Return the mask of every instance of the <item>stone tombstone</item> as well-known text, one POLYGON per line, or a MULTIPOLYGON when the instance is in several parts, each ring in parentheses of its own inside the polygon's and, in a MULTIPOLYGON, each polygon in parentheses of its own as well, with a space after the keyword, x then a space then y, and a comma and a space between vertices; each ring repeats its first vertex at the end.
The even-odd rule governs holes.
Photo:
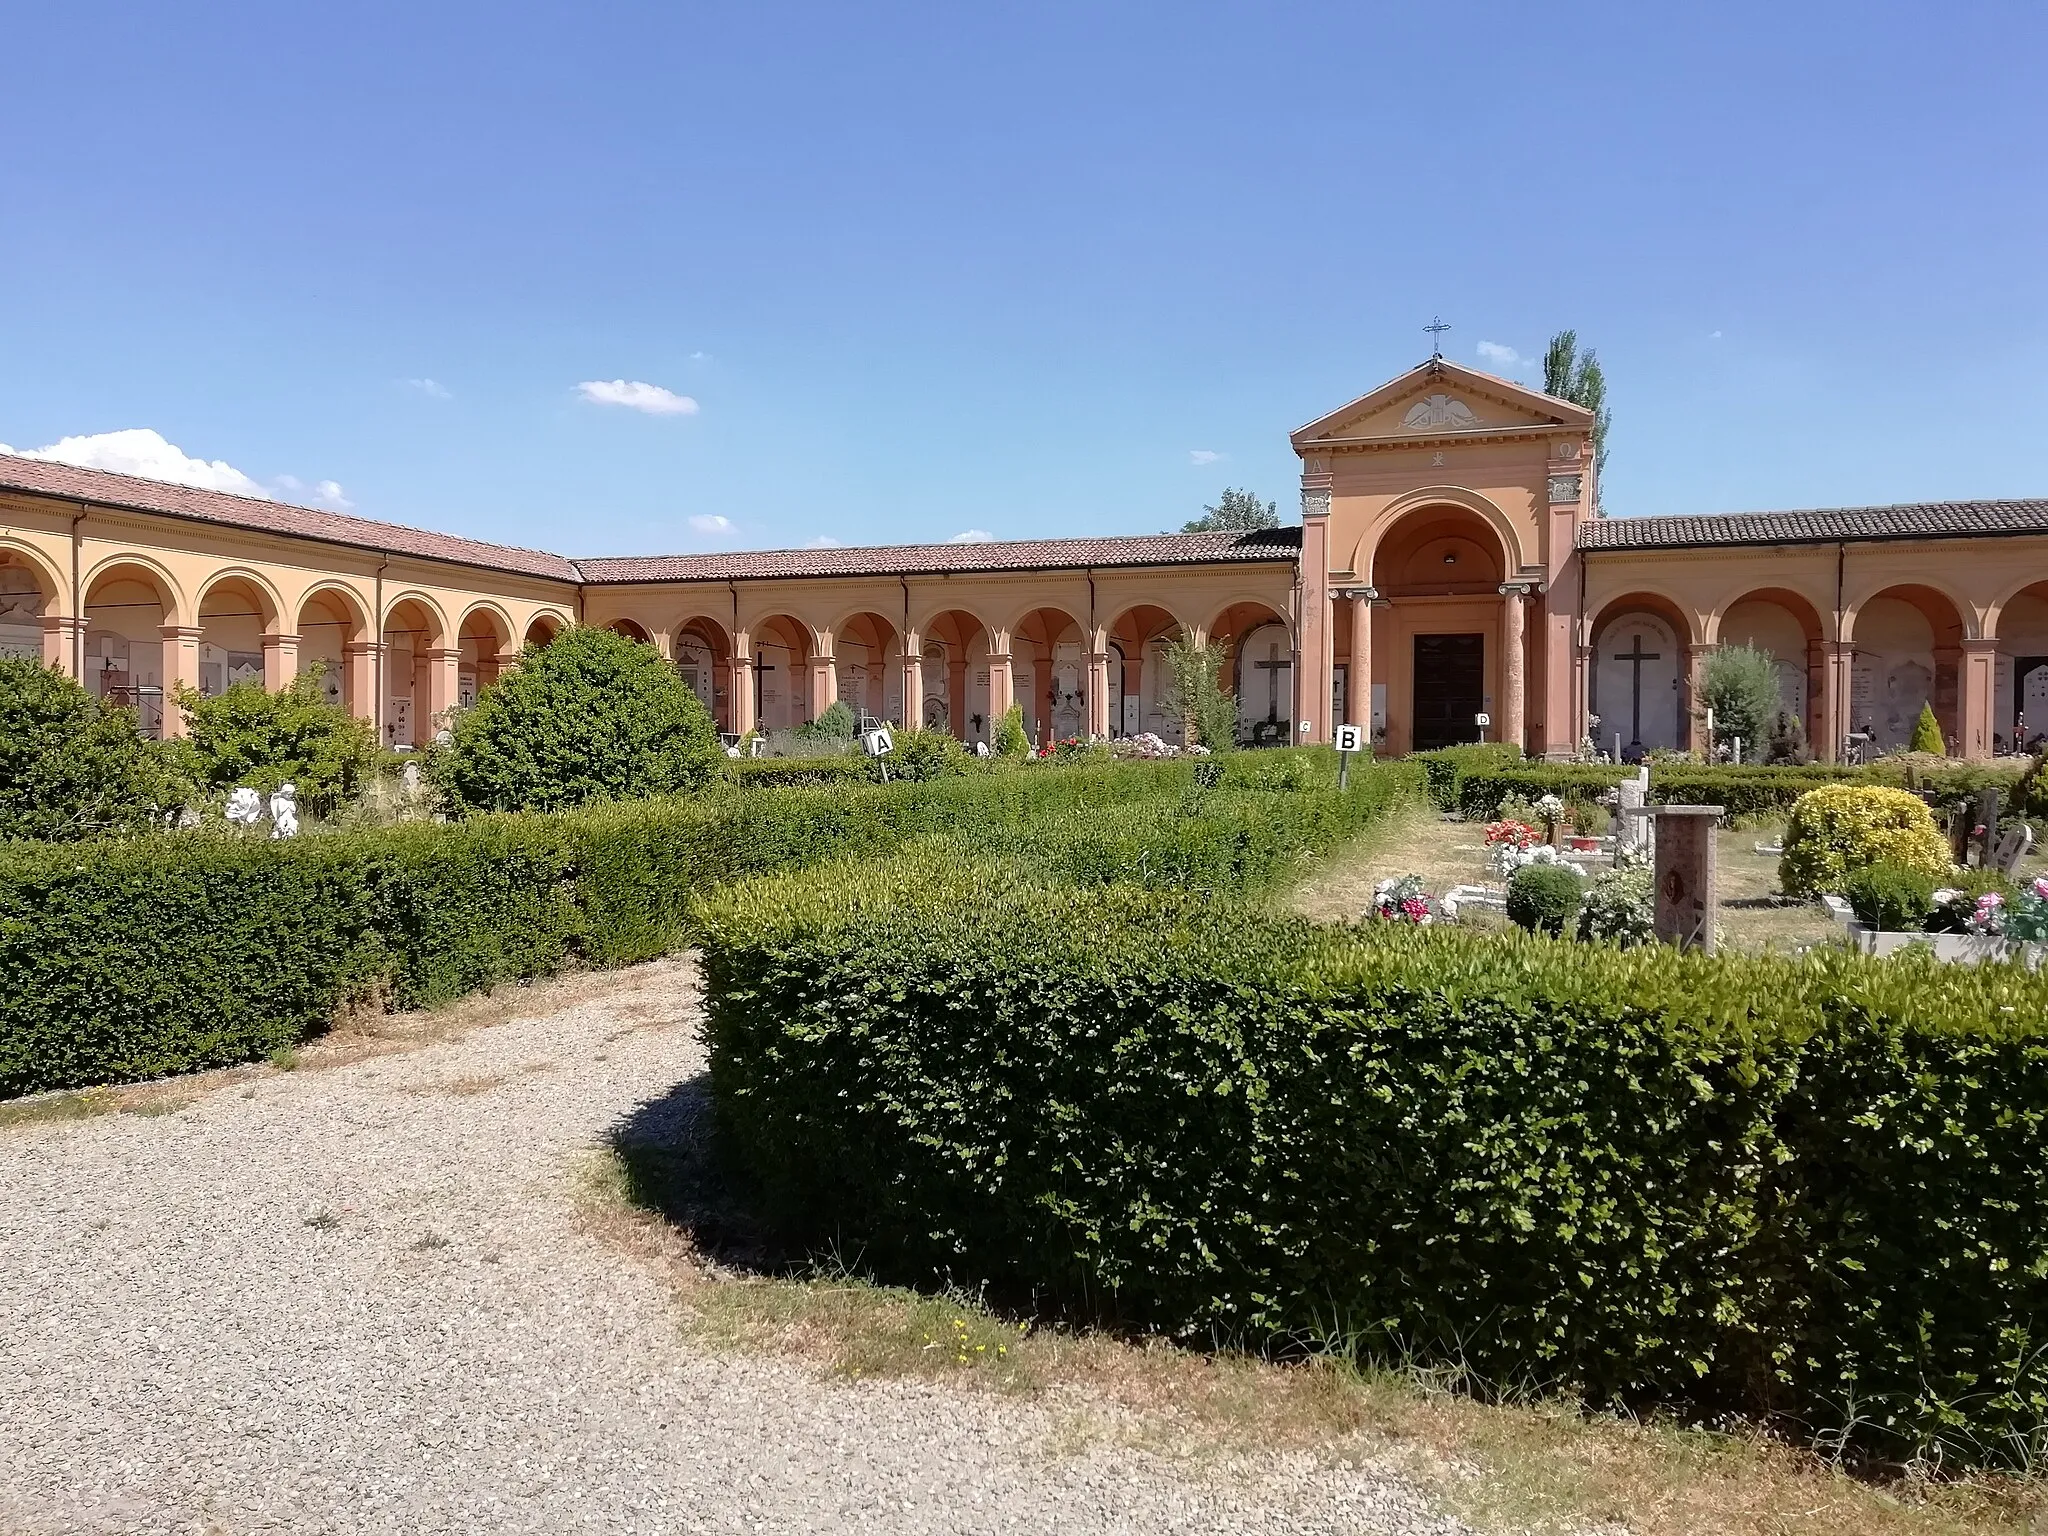
POLYGON ((1999 842, 1992 860, 1993 867, 2008 880, 2014 876, 2020 863, 2032 846, 2033 834, 2030 826, 2023 822, 2011 827, 1999 842))
POLYGON ((1648 788, 1648 773, 1646 767, 1636 777, 1624 780, 1616 788, 1617 804, 1615 836, 1617 854, 1624 858, 1639 858, 1649 853, 1651 822, 1642 813, 1646 805, 1648 788))
POLYGON ((1726 808, 1713 806, 1662 805, 1639 811, 1636 817, 1655 821, 1655 932, 1660 941, 1714 953, 1717 903, 1716 831, 1726 808))

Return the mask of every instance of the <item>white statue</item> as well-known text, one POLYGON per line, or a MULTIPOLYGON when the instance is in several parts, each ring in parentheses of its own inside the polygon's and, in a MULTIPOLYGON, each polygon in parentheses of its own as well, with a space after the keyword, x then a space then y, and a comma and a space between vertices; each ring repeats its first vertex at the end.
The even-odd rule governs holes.
POLYGON ((263 801, 255 789, 244 786, 234 789, 227 798, 225 814, 230 823, 239 827, 251 827, 263 818, 263 801))
POLYGON ((407 761, 402 768, 400 779, 402 793, 409 800, 415 798, 420 794, 421 778, 418 762, 414 761, 407 761))
POLYGON ((295 785, 286 782, 269 799, 269 810, 272 823, 272 840, 291 838, 298 834, 299 828, 295 802, 295 785))

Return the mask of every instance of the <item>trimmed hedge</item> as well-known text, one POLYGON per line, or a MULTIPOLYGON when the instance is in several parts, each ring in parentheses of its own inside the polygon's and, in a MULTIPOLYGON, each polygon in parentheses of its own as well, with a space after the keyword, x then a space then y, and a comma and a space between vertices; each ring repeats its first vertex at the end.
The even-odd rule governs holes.
POLYGON ((2038 1456, 2048 1391, 2048 977, 1844 955, 1735 960, 1382 924, 1336 930, 1129 884, 1078 891, 1017 868, 911 858, 750 882, 708 900, 702 915, 715 1095, 723 1134, 791 1239, 859 1251, 898 1274, 936 1276, 1204 1337, 1293 1338, 1461 1362, 1488 1379, 1570 1386, 1593 1398, 1791 1419, 1873 1450, 1993 1463, 2038 1456))
POLYGON ((1462 782, 1469 775, 1510 769, 1524 760, 1520 748, 1508 743, 1479 743, 1430 750, 1413 754, 1409 760, 1421 764, 1425 772, 1427 793, 1438 809, 1446 812, 1457 811, 1462 803, 1462 782))
POLYGON ((499 816, 272 841, 190 834, 83 845, 0 846, 0 1096, 156 1076, 250 1060, 321 1029, 357 993, 412 1007, 575 965, 613 966, 655 957, 688 940, 693 899, 724 881, 837 856, 881 856, 925 837, 959 838, 962 853, 985 847, 1033 848, 1039 867, 1092 882, 1134 877, 1250 886, 1290 869, 1305 841, 1343 836, 1412 779, 1396 771, 1356 776, 1351 796, 1336 796, 1332 754, 1269 753, 1267 771, 1323 788, 1281 796, 1240 787, 1197 796, 1193 762, 1108 762, 946 778, 922 784, 797 786, 616 803, 555 815, 499 816))
MULTIPOLYGON (((1799 767, 1652 765, 1649 795, 1651 803, 1723 804, 1731 816, 1787 814, 1802 794, 1825 785, 1845 782, 1904 787, 1906 774, 1881 764, 1861 769, 1819 764, 1799 767)), ((1634 770, 1593 764, 1536 764, 1523 767, 1477 768, 1459 776, 1457 807, 1468 820, 1496 820, 1503 802, 1514 796, 1533 801, 1548 792, 1567 800, 1597 798, 1631 775, 1634 770)), ((2011 785, 2014 773, 1974 764, 1957 764, 1953 769, 1915 774, 1918 787, 1959 799, 1988 784, 2011 785)))

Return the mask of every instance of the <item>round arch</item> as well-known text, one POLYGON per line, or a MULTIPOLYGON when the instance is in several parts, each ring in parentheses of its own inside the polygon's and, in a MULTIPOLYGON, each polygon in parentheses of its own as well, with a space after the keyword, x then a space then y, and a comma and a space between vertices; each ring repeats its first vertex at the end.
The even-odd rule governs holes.
POLYGON ((269 578, 250 568, 237 566, 223 568, 210 573, 197 591, 195 606, 203 621, 208 600, 220 586, 238 583, 256 596, 260 610, 257 616, 266 632, 275 632, 282 616, 289 610, 280 592, 269 578))
POLYGON ((1514 522, 1490 498, 1467 488, 1447 485, 1418 488, 1399 497, 1383 508, 1373 527, 1362 536, 1352 551, 1351 570, 1363 573, 1368 584, 1378 581, 1373 565, 1380 547, 1397 526, 1412 515, 1440 507, 1451 507, 1477 516, 1490 526, 1499 542, 1499 550, 1507 577, 1516 575, 1527 562, 1514 522))
POLYGON ((181 586, 167 568, 151 557, 137 552, 126 551, 103 558, 81 576, 80 589, 85 596, 85 606, 90 608, 90 596, 94 588, 108 580, 142 580, 157 589, 164 614, 162 622, 167 625, 185 625, 192 609, 185 599, 181 586), (124 576, 117 573, 124 571, 140 574, 124 576))
POLYGON ((553 610, 544 610, 532 616, 525 628, 523 636, 524 644, 543 647, 549 645, 565 630, 571 626, 572 621, 565 615, 553 610))
POLYGON ((415 589, 410 589, 392 596, 386 603, 380 629, 389 632, 401 609, 412 606, 427 623, 428 627, 418 633, 424 645, 431 646, 439 645, 448 632, 446 615, 440 606, 432 597, 415 589))
POLYGON ((212 573, 198 590, 196 602, 198 688, 203 696, 213 697, 238 684, 248 681, 263 686, 290 681, 272 676, 271 656, 266 654, 269 638, 282 632, 285 607, 281 597, 267 579, 245 568, 231 567, 212 573))
POLYGON ((654 637, 651 631, 637 620, 627 617, 621 617, 609 621, 605 627, 618 634, 644 644, 654 644, 654 637))
POLYGON ((724 620, 701 610, 691 610, 675 620, 668 632, 668 653, 682 680, 699 697, 720 733, 734 732, 731 689, 733 649, 732 638, 724 620))
POLYGON ((500 660, 512 647, 516 629, 508 613, 496 602, 486 599, 474 602, 462 611, 455 628, 456 644, 459 654, 456 699, 457 706, 465 708, 473 704, 480 692, 498 682, 507 664, 500 660))
POLYGON ((456 624, 456 633, 475 632, 470 621, 479 616, 489 618, 493 636, 508 646, 518 632, 517 627, 506 609, 495 600, 481 599, 473 602, 461 612, 456 624))
POLYGON ((309 587, 299 594, 294 609, 294 628, 303 632, 307 622, 305 615, 310 606, 317 602, 342 615, 351 629, 344 640, 360 640, 366 635, 370 621, 369 605, 353 587, 342 581, 321 581, 309 587))
POLYGON ((1036 604, 1018 613, 1009 625, 1015 697, 1023 712, 1027 733, 1041 744, 1087 734, 1089 714, 1087 695, 1091 638, 1084 620, 1060 604, 1036 604))
POLYGON ((792 614, 778 611, 756 615, 746 626, 750 641, 755 702, 754 717, 761 730, 790 729, 812 719, 811 660, 819 654, 818 636, 809 624, 792 614))
MULTIPOLYGON (((973 608, 947 607, 928 611, 916 631, 919 649, 921 697, 901 705, 901 713, 926 729, 943 729, 965 742, 992 738, 989 662, 997 634, 973 608)), ((1034 703, 1023 684, 1016 685, 1015 698, 1025 714, 1027 735, 1032 731, 1034 703)), ((1012 640, 1013 681, 1020 669, 1031 678, 1027 650, 1012 640)))
POLYGON ((329 581, 317 583, 298 595, 291 627, 299 637, 298 660, 301 672, 317 667, 323 695, 329 703, 365 718, 372 713, 371 695, 374 676, 368 662, 351 662, 351 648, 367 641, 370 619, 368 606, 354 589, 343 582, 329 581))
POLYGON ((836 696, 858 715, 866 715, 878 720, 889 717, 888 690, 893 680, 900 689, 902 638, 896 622, 870 607, 856 608, 837 617, 832 625, 836 696))
POLYGON ((69 594, 65 579, 56 567, 41 550, 26 541, 0 536, 0 565, 16 565, 30 572, 38 585, 40 600, 40 616, 66 616, 69 594))
POLYGON ((1868 735, 1879 752, 1907 748, 1923 709, 1931 708, 1945 742, 1955 743, 1960 737, 1960 661, 1962 640, 1974 638, 1975 610, 1942 584, 1917 580, 1888 583, 1860 594, 1843 612, 1844 639, 1851 645, 1851 732, 1868 735))
POLYGON ((1916 578, 1911 580, 1883 582, 1844 602, 1842 639, 1854 642, 1856 622, 1869 604, 1881 598, 1896 597, 1913 604, 1926 614, 1931 625, 1953 624, 1958 630, 1957 638, 1978 638, 1979 616, 1977 608, 1946 583, 1916 578))
POLYGON ((1164 706, 1171 689, 1163 650, 1170 640, 1190 636, 1194 627, 1172 609, 1156 602, 1142 601, 1127 605, 1111 619, 1105 630, 1109 657, 1111 735, 1128 736, 1147 731, 1168 740, 1177 739, 1178 723, 1164 706))
POLYGON ((1689 650, 1698 643, 1695 617, 1689 607, 1653 588, 1641 587, 1604 601, 1589 623, 1586 686, 1589 731, 1600 745, 1630 761, 1656 749, 1676 749, 1692 745, 1689 650))

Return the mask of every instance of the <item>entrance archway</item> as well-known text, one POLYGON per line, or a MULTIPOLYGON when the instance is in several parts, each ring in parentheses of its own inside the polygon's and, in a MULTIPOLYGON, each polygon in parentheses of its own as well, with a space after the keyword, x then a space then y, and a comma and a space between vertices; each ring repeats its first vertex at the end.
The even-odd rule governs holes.
POLYGON ((177 602, 164 579, 148 566, 124 561, 108 565, 93 577, 84 598, 85 660, 83 681, 94 693, 132 712, 143 735, 160 738, 165 732, 168 709, 176 707, 167 694, 165 659, 167 648, 179 642, 163 633, 177 602))
MULTIPOLYGON (((1505 600, 1500 590, 1514 565, 1500 528, 1477 510, 1450 502, 1433 502, 1405 512, 1381 533, 1369 557, 1370 586, 1380 602, 1368 610, 1370 672, 1385 683, 1387 745, 1400 752, 1501 737, 1517 714, 1504 693, 1505 600)), ((1369 718, 1371 694, 1366 692, 1360 718, 1369 718)), ((1371 678, 1359 681, 1369 691, 1371 678)))
POLYGON ((1959 609, 1946 594, 1925 585, 1901 584, 1885 588, 1858 604, 1846 624, 1854 649, 1850 685, 1851 732, 1869 734, 1873 750, 1885 752, 1908 748, 1922 708, 1931 705, 1946 744, 1957 742, 1959 661, 1965 628, 1959 609))
POLYGON ((1043 606, 1026 614, 1013 628, 1012 652, 1016 668, 1016 695, 1023 710, 1026 733, 1041 746, 1088 734, 1086 636, 1080 621, 1062 609, 1043 606))

